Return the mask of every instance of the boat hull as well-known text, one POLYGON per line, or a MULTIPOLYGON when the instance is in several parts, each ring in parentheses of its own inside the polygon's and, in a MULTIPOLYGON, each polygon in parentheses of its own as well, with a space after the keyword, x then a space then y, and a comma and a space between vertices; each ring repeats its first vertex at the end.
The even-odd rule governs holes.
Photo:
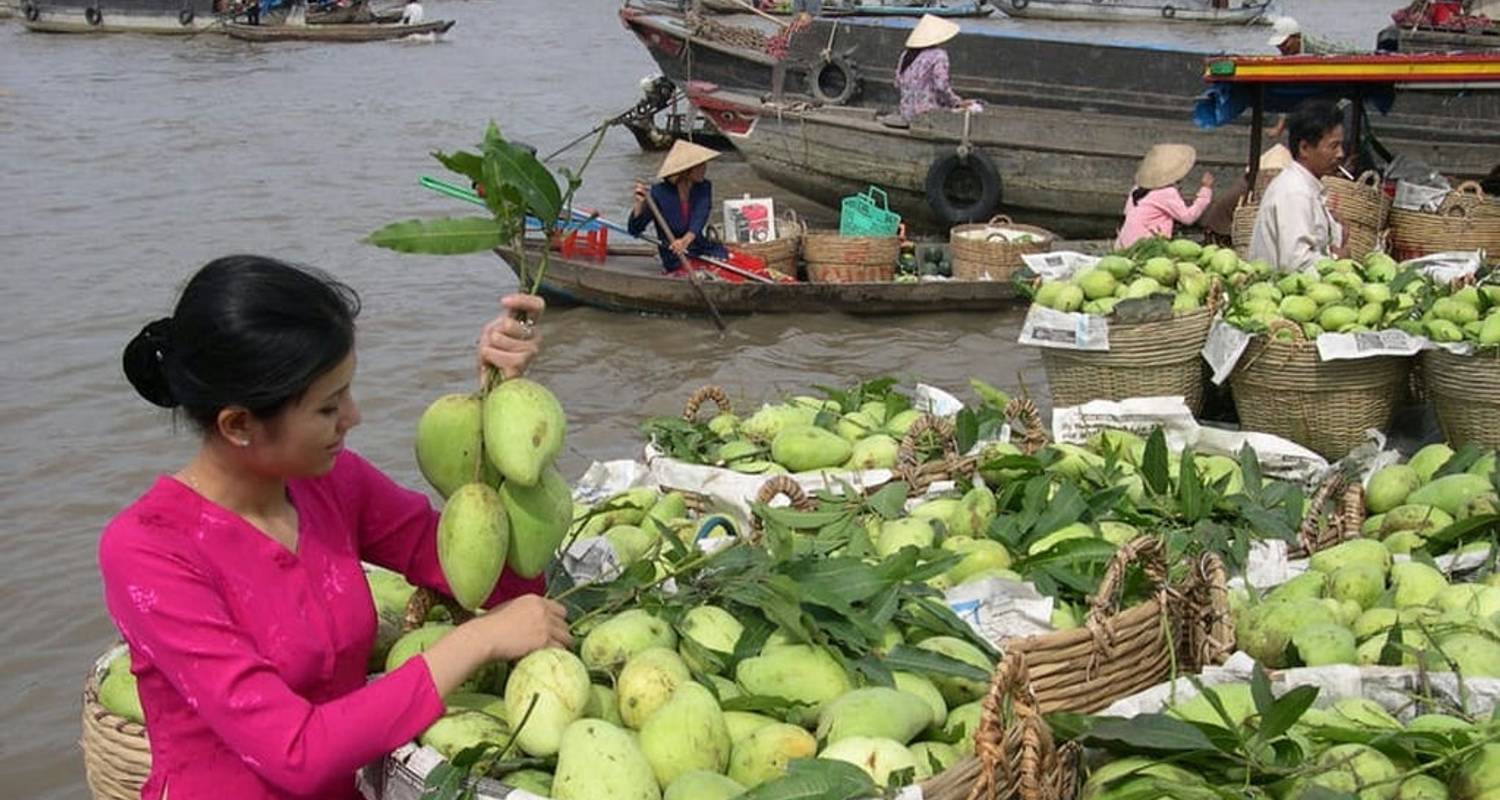
POLYGON ((416 25, 348 24, 293 26, 224 24, 224 32, 232 38, 257 42, 299 41, 334 42, 366 42, 398 39, 416 35, 445 33, 454 25, 454 21, 440 20, 416 25))
POLYGON ((1217 9, 1210 7, 1202 8, 1169 3, 1157 3, 1099 2, 1095 0, 996 0, 996 5, 1007 15, 1015 18, 1091 22, 1120 22, 1163 21, 1200 23, 1224 25, 1253 23, 1264 19, 1270 6, 1270 2, 1250 3, 1234 8, 1217 9))
POLYGON ((44 0, 23 0, 17 4, 19 17, 27 29, 35 32, 88 34, 127 33, 162 35, 190 35, 200 33, 217 25, 213 0, 100 0, 98 4, 67 0, 61 3, 44 0))
MULTIPOLYGON (((1018 306, 1025 302, 1011 283, 998 281, 931 281, 918 283, 780 284, 705 282, 699 284, 721 314, 812 313, 836 311, 857 315, 899 315, 967 311, 990 311, 1018 306)), ((604 262, 567 258, 554 253, 549 256, 549 265, 540 290, 551 303, 591 306, 608 310, 674 316, 701 316, 710 313, 690 281, 663 276, 655 253, 613 254, 604 262)), ((524 283, 530 278, 522 273, 514 250, 496 250, 524 283)), ((530 259, 534 266, 538 255, 532 252, 530 259)))

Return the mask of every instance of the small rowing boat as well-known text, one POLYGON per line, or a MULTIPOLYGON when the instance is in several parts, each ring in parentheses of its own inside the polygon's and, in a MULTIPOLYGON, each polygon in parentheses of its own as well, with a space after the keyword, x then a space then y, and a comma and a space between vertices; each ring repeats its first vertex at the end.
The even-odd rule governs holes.
POLYGON ((398 39, 413 35, 446 33, 455 23, 450 20, 439 20, 415 25, 366 24, 350 23, 346 24, 293 26, 289 25, 250 25, 239 23, 225 23, 222 32, 233 38, 247 41, 264 42, 289 41, 348 42, 366 42, 398 39))

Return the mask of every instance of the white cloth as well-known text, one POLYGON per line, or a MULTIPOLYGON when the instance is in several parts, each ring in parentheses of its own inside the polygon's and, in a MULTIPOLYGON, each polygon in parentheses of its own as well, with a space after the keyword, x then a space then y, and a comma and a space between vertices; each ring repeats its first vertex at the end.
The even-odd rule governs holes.
POLYGON ((424 11, 420 3, 413 0, 404 6, 401 24, 406 25, 415 25, 419 24, 423 21, 424 11))
POLYGON ((1333 216, 1326 203, 1326 191, 1320 181, 1300 163, 1294 161, 1267 186, 1255 219, 1249 254, 1251 260, 1265 260, 1280 272, 1296 272, 1312 267, 1321 259, 1329 255, 1333 246, 1342 244, 1343 228, 1333 216))

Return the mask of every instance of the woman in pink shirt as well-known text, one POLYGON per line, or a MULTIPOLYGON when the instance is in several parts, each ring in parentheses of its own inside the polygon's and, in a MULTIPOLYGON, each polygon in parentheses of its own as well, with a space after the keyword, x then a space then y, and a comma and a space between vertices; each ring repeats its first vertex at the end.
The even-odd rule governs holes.
POLYGON ((1133 189, 1127 199, 1124 210, 1124 223, 1115 242, 1116 249, 1125 249, 1141 239, 1153 236, 1172 237, 1175 223, 1190 225, 1196 222, 1208 207, 1212 199, 1213 173, 1204 170, 1194 201, 1189 206, 1175 184, 1190 173, 1196 161, 1196 150, 1187 144, 1158 144, 1149 151, 1138 168, 1133 189))
MULTIPOLYGON (((437 513, 423 494, 401 488, 366 460, 344 449, 344 437, 361 419, 351 391, 357 299, 352 290, 322 274, 257 256, 231 256, 208 263, 185 286, 172 316, 148 324, 124 349, 124 373, 140 394, 155 405, 179 410, 201 433, 201 447, 186 467, 160 479, 105 527, 99 551, 106 605, 128 645, 149 732, 153 770, 142 791, 145 799, 356 798, 354 772, 416 736, 444 712, 442 698, 483 664, 570 642, 564 609, 539 595, 544 585, 505 573, 485 612, 388 674, 367 683, 365 669, 376 631, 376 615, 360 562, 369 561, 403 573, 411 582, 447 593, 436 551, 437 513)), ((478 357, 508 376, 519 375, 534 357, 539 341, 513 311, 535 318, 544 310, 540 298, 515 294, 501 299, 503 313, 483 328, 478 357)))

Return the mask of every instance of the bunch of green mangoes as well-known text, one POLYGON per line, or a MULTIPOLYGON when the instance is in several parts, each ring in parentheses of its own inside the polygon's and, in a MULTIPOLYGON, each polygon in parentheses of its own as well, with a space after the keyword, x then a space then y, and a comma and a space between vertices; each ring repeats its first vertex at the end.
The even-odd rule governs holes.
MULTIPOLYGON (((1363 263, 1347 259, 1322 259, 1314 270, 1280 275, 1267 275, 1256 281, 1238 287, 1232 293, 1232 304, 1225 316, 1227 322, 1248 331, 1264 331, 1281 321, 1293 323, 1306 338, 1314 339, 1323 333, 1345 333, 1404 327, 1420 304, 1419 282, 1408 283, 1399 292, 1392 288, 1399 270, 1396 262, 1382 252, 1368 254, 1363 263)), ((1295 336, 1292 327, 1278 326, 1275 335, 1283 338, 1295 336)))
POLYGON ((1262 263, 1242 262, 1233 251, 1212 245, 1204 247, 1188 240, 1178 239, 1166 244, 1166 254, 1139 260, 1118 253, 1105 256, 1098 263, 1066 280, 1044 280, 1034 295, 1034 303, 1055 310, 1109 316, 1119 301, 1167 294, 1173 297, 1173 310, 1179 312, 1191 311, 1203 307, 1213 282, 1244 281, 1249 276, 1269 273, 1269 268, 1262 263))
POLYGON ((131 670, 131 659, 127 648, 110 660, 98 691, 98 702, 107 710, 128 720, 144 725, 145 721, 138 693, 137 680, 131 670))
POLYGON ((1238 647, 1269 668, 1339 664, 1423 666, 1436 672, 1457 670, 1465 676, 1500 677, 1500 577, 1491 575, 1484 583, 1450 582, 1438 569, 1417 561, 1394 562, 1391 552, 1377 540, 1353 539, 1312 555, 1307 572, 1273 589, 1253 604, 1240 593, 1232 594, 1238 647))
POLYGON ((1371 475, 1365 494, 1367 517, 1362 529, 1363 535, 1382 540, 1393 553, 1408 553, 1425 548, 1429 537, 1444 530, 1454 523, 1478 515, 1493 514, 1500 510, 1500 500, 1493 478, 1496 471, 1496 453, 1492 451, 1482 455, 1461 471, 1444 469, 1457 454, 1447 444, 1436 443, 1418 450, 1407 463, 1388 465, 1371 475))
MULTIPOLYGON (((525 769, 503 775, 504 783, 559 800, 613 800, 617 798, 728 798, 784 774, 791 759, 818 757, 844 760, 861 767, 881 786, 893 770, 912 769, 918 780, 940 771, 974 750, 973 737, 979 722, 983 682, 897 671, 890 686, 862 685, 830 650, 773 634, 757 655, 741 660, 731 674, 703 652, 727 655, 735 650, 744 626, 722 607, 703 605, 690 609, 676 626, 641 609, 624 610, 599 622, 580 640, 576 653, 558 649, 539 650, 518 661, 492 694, 468 689, 446 696, 447 713, 418 738, 447 758, 481 743, 500 748, 514 736, 515 753, 492 752, 486 767, 512 755, 548 759, 554 770, 525 769), (795 703, 782 716, 722 709, 721 704, 742 695, 779 698, 795 703)), ((989 671, 994 663, 974 645, 952 637, 932 636, 915 643, 916 648, 946 655, 989 671)), ((891 647, 903 640, 893 626, 886 640, 891 647)))
MULTIPOLYGON (((662 552, 661 544, 664 536, 672 536, 686 546, 692 546, 699 535, 702 521, 698 515, 690 511, 684 494, 676 491, 662 492, 652 487, 635 487, 605 499, 591 506, 576 504, 571 533, 579 538, 603 537, 614 552, 618 564, 623 568, 662 552)), ((735 535, 735 530, 726 524, 713 526, 702 532, 705 537, 715 538, 735 535)))
POLYGON ((712 463, 746 474, 798 473, 832 469, 843 470, 889 469, 895 465, 901 439, 922 414, 909 406, 891 414, 889 403, 873 401, 846 410, 835 400, 798 395, 783 403, 767 404, 743 420, 732 414, 721 414, 709 421, 708 427, 720 441, 711 456, 712 463), (831 425, 822 428, 818 423, 821 414, 832 418, 831 425))
POLYGON ((1306 709, 1286 731, 1262 743, 1254 734, 1262 725, 1250 683, 1235 683, 1212 687, 1218 708, 1203 694, 1169 705, 1166 716, 1222 733, 1237 727, 1247 742, 1243 763, 1230 759, 1184 760, 1196 754, 1177 752, 1169 759, 1140 754, 1111 759, 1092 769, 1079 799, 1206 800, 1232 797, 1307 800, 1318 797, 1355 797, 1370 800, 1485 800, 1500 794, 1500 744, 1493 743, 1500 732, 1496 722, 1438 713, 1422 714, 1403 724, 1376 702, 1353 696, 1306 709))
POLYGON ((1500 284, 1483 284, 1458 288, 1434 286, 1433 298, 1419 318, 1411 320, 1400 326, 1409 333, 1425 336, 1434 342, 1445 343, 1467 342, 1486 348, 1500 346, 1500 284))
POLYGON ((566 418, 556 397, 540 383, 519 378, 500 382, 483 395, 455 394, 440 397, 425 410, 417 425, 415 441, 416 460, 423 475, 446 500, 438 529, 439 560, 454 599, 467 609, 478 609, 492 593, 505 566, 525 578, 540 575, 571 523, 571 491, 554 464, 565 436, 566 418))

